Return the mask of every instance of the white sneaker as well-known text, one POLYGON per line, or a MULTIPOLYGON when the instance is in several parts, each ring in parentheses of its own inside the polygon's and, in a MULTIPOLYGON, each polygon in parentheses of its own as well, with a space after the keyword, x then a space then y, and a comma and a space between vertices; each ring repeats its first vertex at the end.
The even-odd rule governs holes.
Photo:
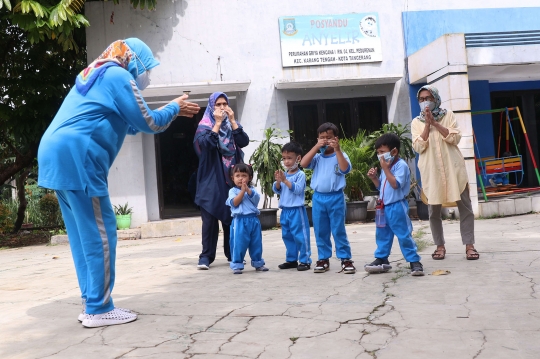
POLYGON ((198 264, 197 267, 199 270, 207 270, 209 269, 209 265, 203 264, 198 264))
MULTIPOLYGON (((85 310, 85 308, 84 307, 82 311, 78 316, 78 321, 81 322, 84 320, 87 314, 85 310)), ((115 307, 115 309, 128 313, 132 313, 132 311, 128 309, 115 307)))
POLYGON ((82 324, 85 327, 91 327, 89 328, 97 327, 115 325, 122 324, 134 321, 137 319, 137 314, 131 312, 127 312, 118 308, 116 308, 111 311, 105 313, 92 315, 93 314, 86 314, 85 318, 83 319, 82 324))

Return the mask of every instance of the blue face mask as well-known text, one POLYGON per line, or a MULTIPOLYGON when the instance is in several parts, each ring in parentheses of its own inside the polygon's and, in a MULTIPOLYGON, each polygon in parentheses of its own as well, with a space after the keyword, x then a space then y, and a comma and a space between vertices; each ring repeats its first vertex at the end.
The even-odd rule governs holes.
POLYGON ((395 157, 391 155, 391 152, 388 152, 378 155, 377 156, 379 160, 382 158, 383 158, 385 162, 390 163, 392 163, 395 157))
POLYGON ((324 154, 328 146, 328 145, 321 147, 319 151, 320 151, 321 154, 324 154))

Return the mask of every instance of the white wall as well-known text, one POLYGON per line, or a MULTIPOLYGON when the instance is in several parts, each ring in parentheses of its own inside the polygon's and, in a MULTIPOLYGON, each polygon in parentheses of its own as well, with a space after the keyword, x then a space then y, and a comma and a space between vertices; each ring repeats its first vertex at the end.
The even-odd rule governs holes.
POLYGON ((113 205, 122 205, 128 202, 130 207, 133 207, 132 222, 132 226, 137 226, 148 221, 147 206, 145 183, 145 170, 143 162, 143 139, 141 134, 134 136, 126 136, 122 149, 115 160, 109 172, 108 182, 111 201, 113 205))

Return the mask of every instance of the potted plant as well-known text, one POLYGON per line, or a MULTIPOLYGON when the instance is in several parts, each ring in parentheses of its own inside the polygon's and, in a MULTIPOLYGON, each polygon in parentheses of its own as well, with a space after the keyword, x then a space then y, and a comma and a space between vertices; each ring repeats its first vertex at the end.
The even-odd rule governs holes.
POLYGON ((367 209, 368 201, 364 201, 364 197, 370 193, 372 189, 372 181, 366 176, 372 162, 373 164, 373 147, 369 139, 364 130, 359 130, 355 137, 347 138, 340 139, 340 146, 343 152, 347 154, 351 163, 352 167, 351 171, 346 175, 346 186, 344 190, 346 196, 347 204, 346 222, 348 223, 365 221, 367 217, 367 209))
POLYGON ((281 149, 282 146, 274 140, 282 139, 288 137, 282 135, 280 130, 276 128, 272 125, 264 131, 264 139, 260 141, 259 145, 255 150, 250 159, 253 169, 256 174, 256 184, 260 183, 262 193, 264 197, 263 208, 259 216, 262 229, 269 229, 277 226, 277 208, 271 208, 271 200, 274 194, 272 188, 274 180, 274 172, 281 167, 281 160, 282 156, 281 149))
POLYGON ((133 212, 132 207, 128 207, 128 203, 124 204, 126 205, 117 205, 119 206, 113 205, 117 223, 117 229, 121 230, 125 229, 129 229, 131 225, 131 216, 133 212))

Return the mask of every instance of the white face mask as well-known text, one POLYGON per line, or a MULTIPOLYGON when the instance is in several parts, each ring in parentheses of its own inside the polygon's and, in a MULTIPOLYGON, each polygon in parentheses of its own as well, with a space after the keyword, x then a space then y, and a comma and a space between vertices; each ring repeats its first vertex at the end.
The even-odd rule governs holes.
POLYGON ((388 163, 392 163, 393 161, 395 156, 393 156, 392 157, 391 152, 388 152, 378 155, 377 156, 380 161, 382 157, 384 160, 388 163))
POLYGON ((136 62, 137 70, 138 76, 137 74, 136 81, 137 85, 140 90, 143 90, 150 85, 150 70, 147 70, 143 63, 137 55, 135 52, 134 54, 142 65, 144 69, 143 73, 139 73, 138 62, 136 62))
POLYGON ((138 86, 140 90, 143 90, 150 85, 150 76, 149 71, 146 71, 141 74, 142 75, 137 76, 136 81, 138 86))
POLYGON ((298 156, 294 164, 290 167, 286 167, 283 160, 282 162, 281 160, 281 165, 288 171, 293 171, 297 169, 299 165, 300 160, 300 156, 299 158, 298 156))
POLYGON ((435 107, 435 103, 431 101, 424 101, 419 103, 421 111, 424 112, 426 108, 429 108, 430 111, 433 111, 435 107))

